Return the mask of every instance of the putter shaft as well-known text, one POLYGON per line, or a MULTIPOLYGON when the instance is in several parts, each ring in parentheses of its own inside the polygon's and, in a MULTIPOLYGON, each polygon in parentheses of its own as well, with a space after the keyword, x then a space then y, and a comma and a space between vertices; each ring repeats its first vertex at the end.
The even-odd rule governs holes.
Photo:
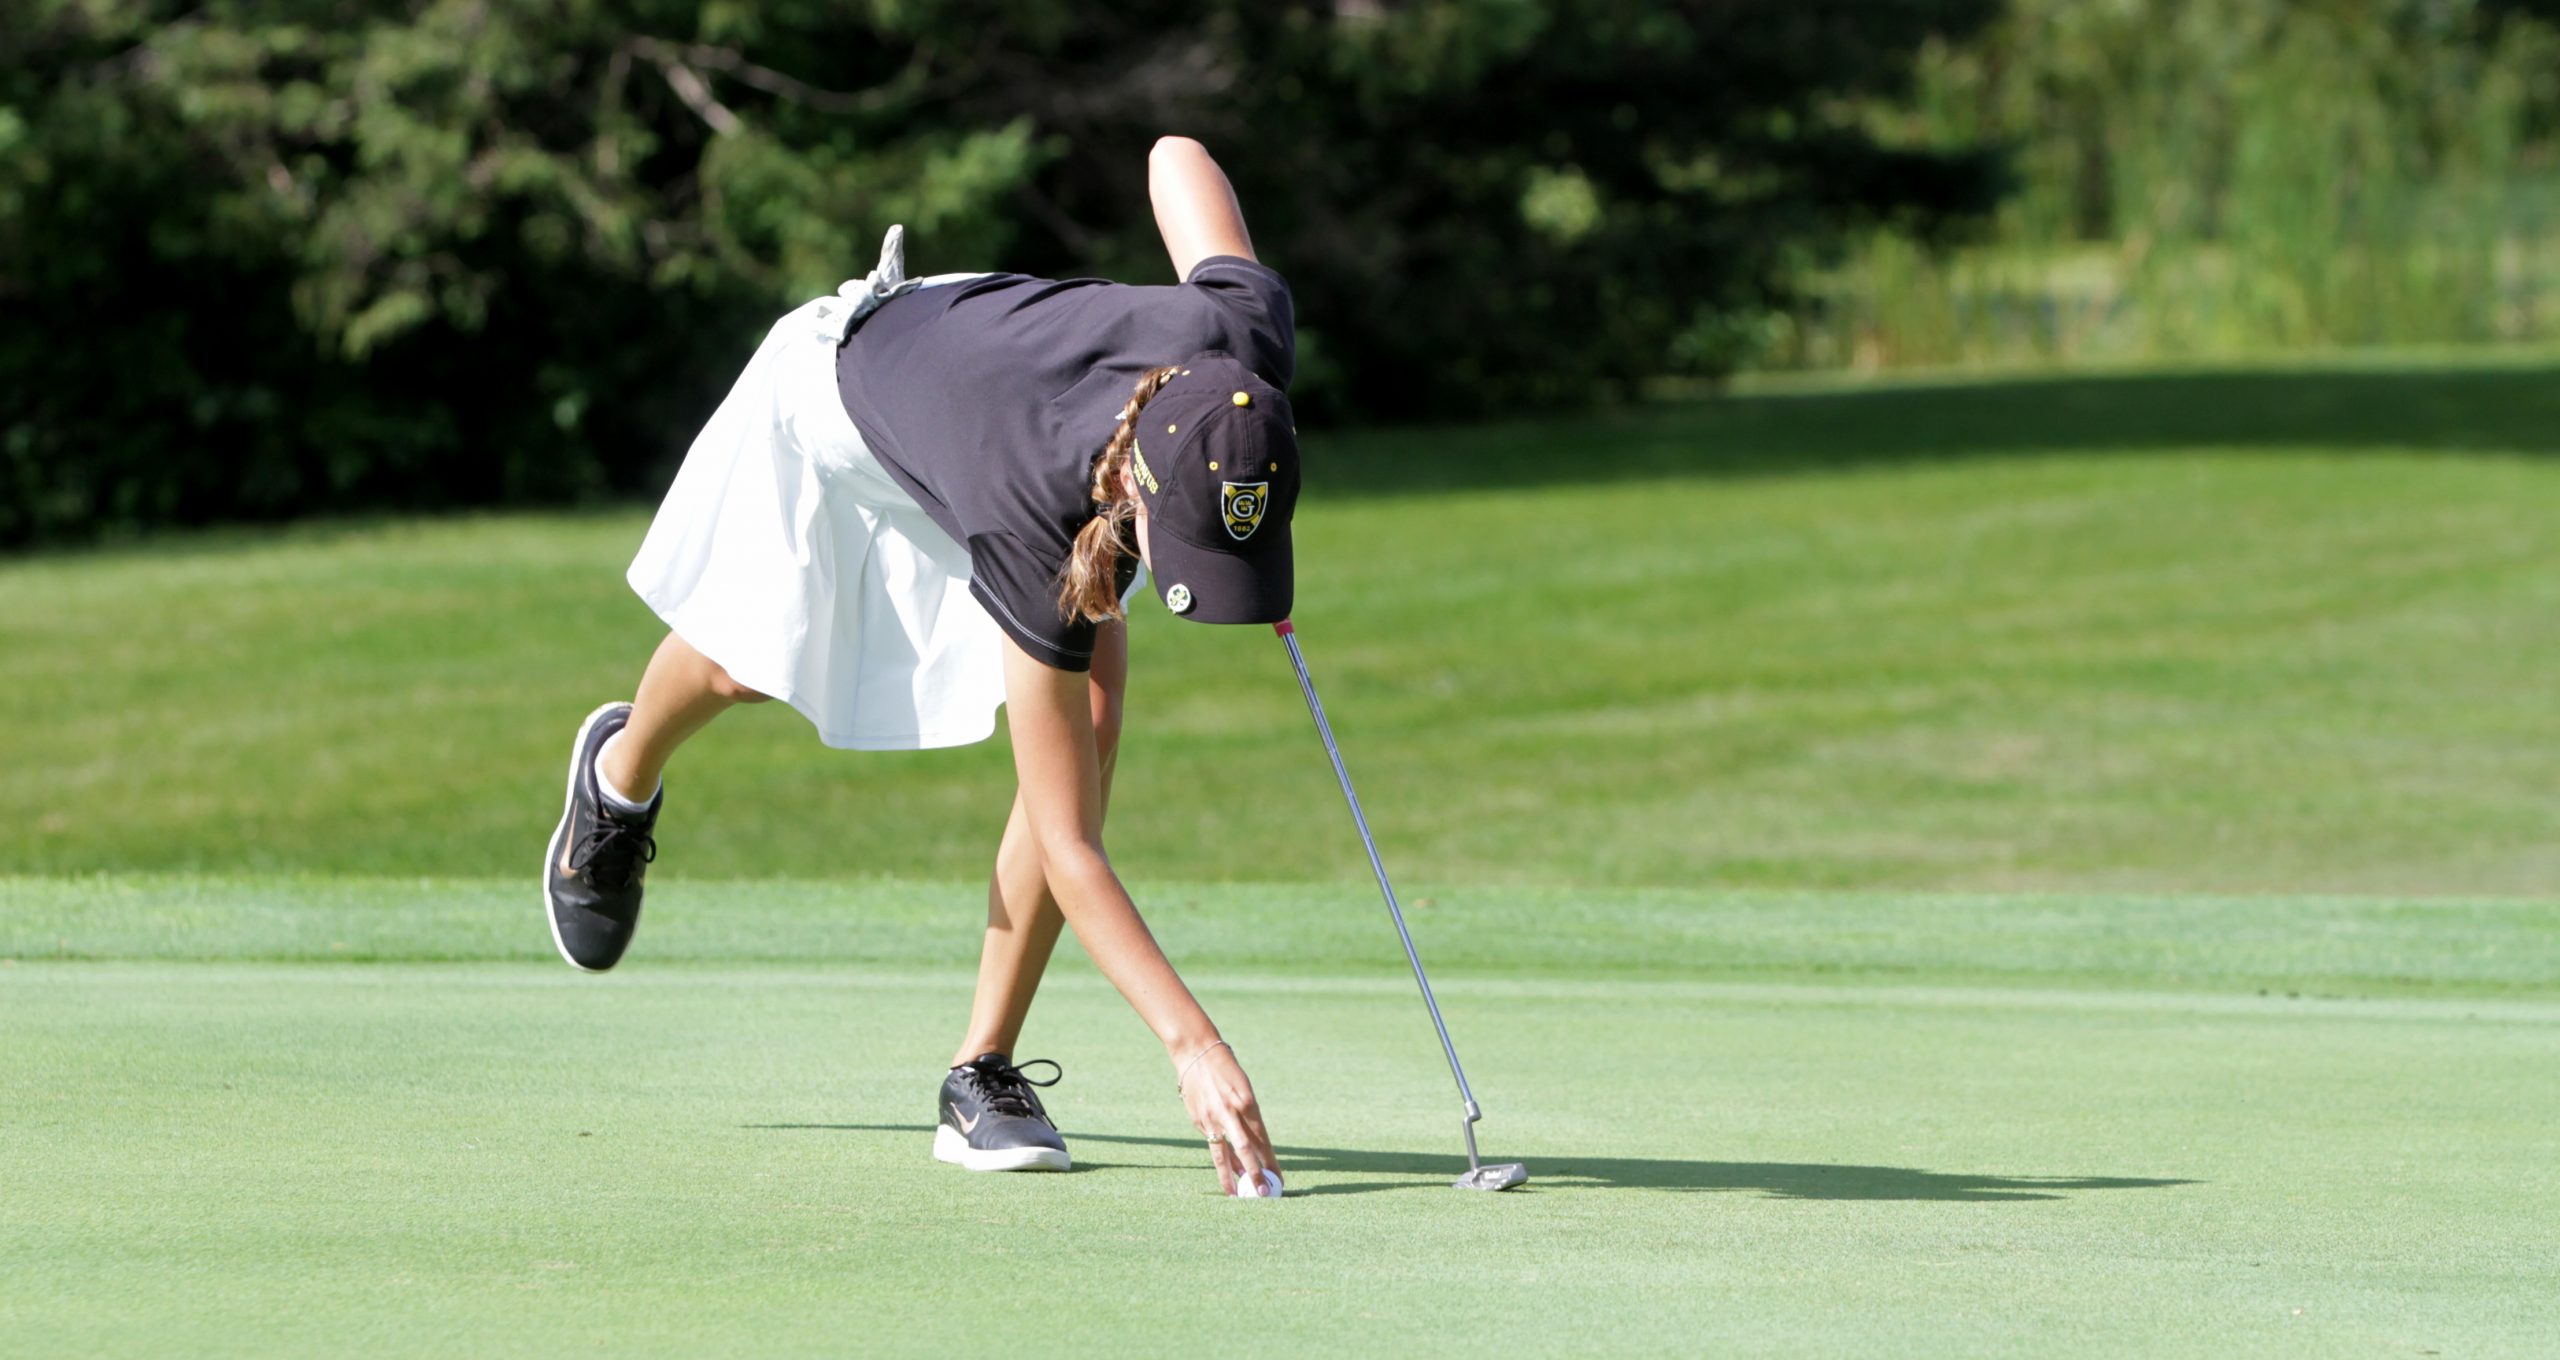
POLYGON ((1294 633, 1293 623, 1285 620, 1273 625, 1286 645, 1306 701, 1346 799, 1462 1099, 1464 1120, 1462 1124, 1471 1172, 1481 1167, 1472 1125, 1481 1118, 1481 1110, 1473 1096, 1376 845, 1294 633))

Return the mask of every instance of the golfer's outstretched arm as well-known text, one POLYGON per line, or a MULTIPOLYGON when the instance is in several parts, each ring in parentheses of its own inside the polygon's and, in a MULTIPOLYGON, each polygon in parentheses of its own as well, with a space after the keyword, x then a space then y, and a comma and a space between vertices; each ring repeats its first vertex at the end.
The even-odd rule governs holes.
POLYGON ((1089 956, 1164 1044, 1169 1061, 1180 1071, 1184 1103, 1196 1127, 1210 1139, 1223 1189, 1232 1195, 1238 1174, 1259 1175, 1275 1162, 1250 1084, 1235 1056, 1153 939, 1102 849, 1102 771, 1085 675, 1044 666, 1008 638, 1005 655, 1007 705, 1020 791, 1052 895, 1089 956))
POLYGON ((1200 143, 1187 137, 1168 136, 1158 139, 1149 157, 1149 190, 1155 218, 1179 278, 1187 279, 1198 262, 1221 254, 1256 260, 1238 203, 1227 177, 1200 143))

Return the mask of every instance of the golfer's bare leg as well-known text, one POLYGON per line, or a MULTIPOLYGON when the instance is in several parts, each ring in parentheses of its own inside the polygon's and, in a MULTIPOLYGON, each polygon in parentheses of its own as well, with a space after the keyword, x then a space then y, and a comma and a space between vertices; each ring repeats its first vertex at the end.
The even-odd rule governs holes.
POLYGON ((597 768, 614 788, 643 799, 657 787, 663 770, 677 748, 728 708, 740 702, 760 702, 769 697, 739 685, 722 667, 670 632, 657 648, 640 681, 629 722, 608 746, 597 768))
MULTIPOLYGON (((968 1031, 952 1065, 962 1065, 989 1051, 1013 1055, 1029 1008, 1065 921, 1051 891, 1024 805, 1017 793, 1000 846, 990 884, 988 912, 976 993, 968 1031)), ((1104 623, 1097 638, 1090 691, 1101 759, 1101 783, 1106 811, 1115 763, 1126 684, 1127 653, 1125 624, 1104 623)))
POLYGON ((1045 871, 1022 804, 1017 795, 1000 847, 990 884, 987 917, 976 992, 967 1034, 951 1065, 960 1066, 987 1052, 1012 1053, 1034 994, 1061 932, 1064 918, 1046 884, 1045 871))

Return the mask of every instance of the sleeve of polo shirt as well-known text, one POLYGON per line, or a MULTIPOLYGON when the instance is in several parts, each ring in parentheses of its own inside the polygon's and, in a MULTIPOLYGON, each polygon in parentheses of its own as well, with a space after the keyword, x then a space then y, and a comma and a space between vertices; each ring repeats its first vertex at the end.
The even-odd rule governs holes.
POLYGON ((1259 343, 1264 359, 1256 369, 1277 369, 1260 375, 1285 391, 1294 377, 1295 328, 1293 299, 1288 284, 1276 271, 1256 262, 1233 256, 1213 256, 1197 265, 1185 282, 1234 316, 1240 317, 1259 343))
POLYGON ((1032 657, 1059 670, 1089 672, 1098 629, 1092 623, 1064 618, 1057 599, 1057 565, 1010 534, 990 532, 973 535, 968 542, 972 563, 971 590, 997 624, 1032 657))

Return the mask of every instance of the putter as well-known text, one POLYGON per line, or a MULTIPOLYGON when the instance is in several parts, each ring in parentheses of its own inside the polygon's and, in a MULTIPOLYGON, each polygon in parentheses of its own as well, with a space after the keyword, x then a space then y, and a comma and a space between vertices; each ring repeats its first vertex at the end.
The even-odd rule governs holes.
POLYGON ((1480 1161, 1474 1127, 1483 1115, 1471 1091, 1350 779, 1289 620, 1272 625, 1286 646, 1307 704, 1341 786, 1462 1099, 1464 1136, 1469 1170, 1453 1183, 1453 1188, 1492 1191, 1507 1190, 1528 1182, 1524 1163, 1485 1165, 1480 1161))

